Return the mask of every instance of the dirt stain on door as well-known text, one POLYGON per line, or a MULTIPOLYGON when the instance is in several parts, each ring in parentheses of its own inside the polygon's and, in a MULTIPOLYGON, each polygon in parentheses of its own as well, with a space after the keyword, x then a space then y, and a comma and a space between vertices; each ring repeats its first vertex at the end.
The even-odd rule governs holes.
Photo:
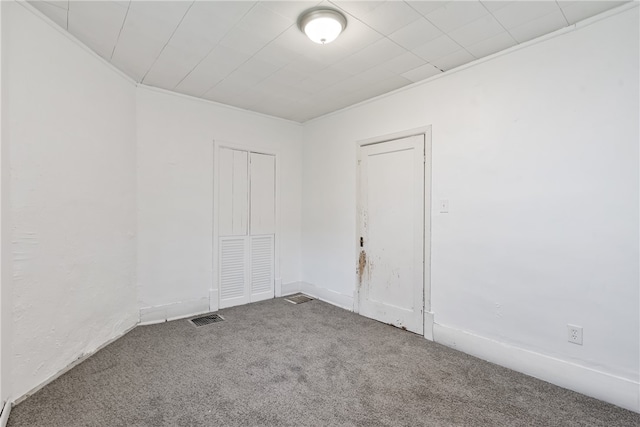
POLYGON ((367 256, 365 251, 361 250, 358 263, 358 270, 359 284, 362 285, 362 280, 363 276, 367 263, 367 256))

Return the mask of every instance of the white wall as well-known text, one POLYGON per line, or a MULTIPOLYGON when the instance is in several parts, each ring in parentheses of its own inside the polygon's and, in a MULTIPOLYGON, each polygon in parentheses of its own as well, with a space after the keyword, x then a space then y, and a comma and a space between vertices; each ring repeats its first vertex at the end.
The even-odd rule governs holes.
POLYGON ((37 386, 76 359, 136 324, 139 308, 151 317, 197 309, 208 302, 212 280, 213 140, 279 151, 281 280, 294 285, 301 279, 344 306, 351 301, 355 280, 355 141, 427 125, 433 125, 433 197, 450 200, 450 214, 433 212, 431 278, 436 340, 560 384, 638 410, 639 284, 638 8, 578 30, 481 63, 412 88, 300 126, 293 123, 133 85, 84 48, 46 24, 21 5, 3 2, 2 191, 2 257, 12 257, 2 264, 2 395, 18 397, 37 386), (566 343, 566 323, 584 326, 584 346, 566 343), (7 165, 12 168, 11 182, 6 181, 7 165), (609 378, 606 388, 596 381, 609 378))
POLYGON ((3 316, 5 315, 3 291, 4 287, 2 285, 5 281, 5 264, 4 260, 5 250, 4 244, 6 232, 3 223, 4 215, 3 210, 6 205, 4 188, 5 182, 8 178, 7 169, 8 169, 4 163, 6 157, 3 153, 4 149, 3 136, 3 129, 2 125, 3 119, 2 110, 2 99, 4 99, 2 88, 2 74, 3 53, 2 42, 3 37, 2 30, 2 12, 3 6, 0 2, 0 406, 6 399, 4 392, 3 380, 5 376, 3 372, 3 364, 5 360, 3 353, 6 348, 3 344, 2 340, 4 323, 3 316))
POLYGON ((213 211, 214 147, 213 140, 276 151, 280 178, 278 192, 280 196, 280 272, 282 283, 287 284, 300 281, 300 224, 301 188, 300 175, 302 126, 294 123, 141 86, 138 90, 137 109, 138 279, 141 320, 145 322, 209 311, 209 293, 213 283, 213 211))
POLYGON ((356 141, 432 124, 432 200, 449 199, 449 214, 439 214, 435 202, 432 211, 432 234, 431 284, 436 340, 560 384, 639 411, 638 391, 639 367, 639 196, 638 7, 615 16, 529 46, 362 105, 306 123, 303 156, 303 281, 347 299, 353 297, 356 261, 356 141), (584 346, 567 343, 567 323, 584 326, 584 346), (519 356, 521 349, 531 355, 533 362, 519 356), (487 345, 481 352, 474 338, 487 345), (611 380, 604 388, 598 382, 603 378, 611 380))
MULTIPOLYGON (((8 132, 2 142, 9 145, 11 174, 9 193, 12 232, 10 237, 13 267, 13 281, 1 283, 4 291, 11 288, 13 301, 11 337, 2 337, 4 344, 12 340, 11 395, 17 398, 42 383, 82 355, 91 351, 135 325, 138 320, 135 280, 135 87, 131 82, 105 65, 103 61, 35 15, 28 6, 3 2, 5 20, 3 30, 5 60, 3 66, 5 92, 2 99, 8 132)), ((3 187, 3 202, 8 197, 3 187)))

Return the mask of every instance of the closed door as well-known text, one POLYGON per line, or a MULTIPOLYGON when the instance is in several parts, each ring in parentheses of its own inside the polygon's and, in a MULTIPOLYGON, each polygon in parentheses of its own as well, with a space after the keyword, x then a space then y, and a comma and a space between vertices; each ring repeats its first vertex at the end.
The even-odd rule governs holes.
POLYGON ((425 151, 424 134, 380 143, 362 146, 359 150, 359 187, 358 220, 360 254, 358 266, 358 310, 362 315, 418 333, 423 335, 424 283, 424 180, 425 151))
POLYGON ((275 268, 275 156, 225 148, 221 148, 219 156, 219 255, 218 260, 219 276, 219 307, 223 308, 273 298, 275 294, 274 284, 275 268))

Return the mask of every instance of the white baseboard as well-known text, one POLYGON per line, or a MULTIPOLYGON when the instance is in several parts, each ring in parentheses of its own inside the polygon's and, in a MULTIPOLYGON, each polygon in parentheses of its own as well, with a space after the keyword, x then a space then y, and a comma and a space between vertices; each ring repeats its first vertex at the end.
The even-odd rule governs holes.
POLYGON ((140 325, 148 325, 192 316, 210 312, 210 297, 202 297, 202 298, 157 306, 140 308, 140 325))
POLYGON ((429 340, 432 341, 434 340, 433 332, 434 324, 434 313, 432 312, 425 312, 424 315, 424 337, 429 340))
POLYGON ((300 282, 300 292, 304 293, 331 304, 348 310, 353 311, 354 300, 353 295, 342 294, 335 291, 324 288, 322 288, 306 282, 300 282))
POLYGON ((1 410, 0 417, 0 427, 6 427, 8 421, 12 406, 12 402, 4 402, 1 410))
POLYGON ((557 385, 636 412, 640 412, 640 383, 635 381, 599 371, 567 361, 524 349, 436 323, 433 328, 434 338, 436 342, 488 361, 557 385))
POLYGON ((281 287, 281 295, 279 296, 285 296, 293 294, 298 293, 301 291, 301 283, 303 282, 289 282, 291 283, 282 284, 281 287))
POLYGON ((122 332, 114 336, 93 350, 82 354, 81 356, 74 360, 65 367, 51 376, 35 387, 18 397, 8 400, 5 406, 11 404, 16 405, 35 393, 67 372, 80 364, 99 351, 122 337, 134 329, 139 324, 134 324, 122 332))

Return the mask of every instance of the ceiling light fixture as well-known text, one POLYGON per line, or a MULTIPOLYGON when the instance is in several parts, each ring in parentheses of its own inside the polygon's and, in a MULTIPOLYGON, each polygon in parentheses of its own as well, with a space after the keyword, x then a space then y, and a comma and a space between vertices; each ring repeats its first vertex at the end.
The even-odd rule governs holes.
POLYGON ((339 35, 346 27, 347 22, 345 16, 336 10, 323 8, 311 9, 303 13, 299 18, 298 23, 300 30, 304 32, 313 42, 320 44, 326 44, 331 42, 336 39, 339 35))

